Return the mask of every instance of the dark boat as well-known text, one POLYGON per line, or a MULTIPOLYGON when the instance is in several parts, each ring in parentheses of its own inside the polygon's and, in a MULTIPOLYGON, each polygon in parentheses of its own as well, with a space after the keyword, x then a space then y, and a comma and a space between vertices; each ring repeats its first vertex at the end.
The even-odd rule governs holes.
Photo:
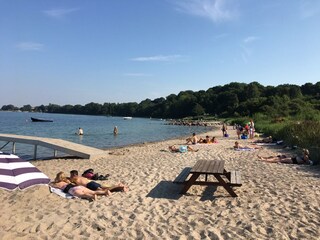
POLYGON ((52 122, 54 121, 49 119, 35 118, 31 117, 32 122, 52 122))

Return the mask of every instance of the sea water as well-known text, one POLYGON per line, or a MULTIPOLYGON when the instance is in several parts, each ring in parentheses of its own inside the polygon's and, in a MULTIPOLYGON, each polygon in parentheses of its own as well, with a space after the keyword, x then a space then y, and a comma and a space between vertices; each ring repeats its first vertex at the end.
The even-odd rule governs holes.
MULTIPOLYGON (((0 134, 12 134, 61 139, 101 149, 106 149, 140 143, 159 141, 190 135, 194 132, 198 133, 210 130, 208 127, 192 126, 191 127, 185 126, 169 125, 166 121, 158 119, 140 118, 133 118, 125 121, 122 117, 95 116, 87 115, 55 114, 23 112, 10 112, 0 111, 0 134), (48 119, 53 120, 53 122, 32 122, 30 117, 48 119), (76 133, 79 127, 83 128, 84 135, 79 137, 76 133), (113 130, 116 125, 118 129, 118 134, 114 136, 113 130)), ((25 159, 32 159, 34 146, 16 143, 16 154, 25 159)), ((53 151, 39 146, 37 151, 39 158, 53 156, 53 151)), ((0 151, 7 152, 11 152, 12 148, 12 143, 6 144, 6 142, 0 141, 0 151)), ((60 152, 57 156, 63 156, 60 152)))

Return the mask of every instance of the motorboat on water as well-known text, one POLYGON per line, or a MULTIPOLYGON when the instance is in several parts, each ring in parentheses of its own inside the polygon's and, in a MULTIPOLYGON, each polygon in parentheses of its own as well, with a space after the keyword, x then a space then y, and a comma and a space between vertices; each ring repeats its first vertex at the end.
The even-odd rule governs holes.
POLYGON ((131 120, 133 118, 131 117, 123 117, 124 120, 131 120))
POLYGON ((36 118, 31 117, 32 122, 52 122, 54 121, 50 119, 36 118))

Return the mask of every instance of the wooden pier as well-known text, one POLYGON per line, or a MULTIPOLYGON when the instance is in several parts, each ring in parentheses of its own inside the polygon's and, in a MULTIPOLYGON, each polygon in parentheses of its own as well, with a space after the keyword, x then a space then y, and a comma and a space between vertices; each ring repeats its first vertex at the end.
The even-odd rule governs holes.
POLYGON ((12 153, 15 154, 16 148, 16 143, 18 143, 34 145, 34 159, 37 159, 37 147, 40 146, 48 148, 53 149, 53 156, 56 157, 58 151, 65 153, 69 155, 74 156, 85 159, 91 159, 89 160, 95 159, 107 153, 100 149, 95 148, 75 143, 60 139, 29 136, 16 135, 10 134, 0 134, 0 140, 8 143, 12 142, 12 153))

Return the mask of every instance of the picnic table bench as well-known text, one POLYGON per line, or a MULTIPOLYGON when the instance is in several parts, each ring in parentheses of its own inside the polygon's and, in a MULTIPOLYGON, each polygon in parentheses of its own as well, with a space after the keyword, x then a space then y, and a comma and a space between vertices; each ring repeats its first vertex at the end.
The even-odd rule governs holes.
POLYGON ((189 189, 193 185, 204 185, 208 186, 211 185, 220 186, 224 187, 227 192, 233 197, 237 197, 237 195, 234 191, 232 187, 238 187, 242 185, 241 179, 241 175, 240 171, 226 171, 224 167, 225 161, 221 160, 200 160, 192 167, 185 167, 182 171, 173 182, 184 185, 180 193, 185 194, 189 189), (208 181, 208 176, 212 176, 211 175, 215 177, 217 181, 208 181), (200 175, 204 175, 205 179, 204 181, 197 181, 200 175))

